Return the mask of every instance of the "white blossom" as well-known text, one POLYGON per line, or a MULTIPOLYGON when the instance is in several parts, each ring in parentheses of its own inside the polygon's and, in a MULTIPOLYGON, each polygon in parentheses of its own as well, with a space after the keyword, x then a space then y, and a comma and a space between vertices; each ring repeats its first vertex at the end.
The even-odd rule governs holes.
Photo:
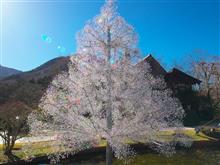
POLYGON ((71 57, 68 72, 64 72, 56 76, 48 88, 39 106, 42 110, 41 115, 32 114, 29 118, 30 128, 32 134, 41 134, 41 130, 49 130, 58 133, 56 144, 60 146, 64 154, 80 151, 98 145, 103 138, 110 144, 116 157, 120 159, 135 153, 130 146, 128 142, 139 142, 153 144, 152 146, 157 149, 166 148, 168 151, 168 147, 173 150, 173 144, 162 140, 158 133, 161 129, 172 127, 181 127, 184 112, 177 99, 173 98, 171 92, 166 86, 162 79, 155 78, 150 73, 150 68, 148 64, 143 65, 139 67, 134 64, 137 53, 137 35, 131 25, 127 24, 123 18, 116 12, 117 8, 114 1, 108 0, 101 10, 100 14, 86 24, 84 28, 78 35, 78 55, 71 57), (110 130, 107 125, 106 116, 110 109, 112 116, 111 120, 112 125, 110 130), (108 61, 113 58, 113 62, 108 61))

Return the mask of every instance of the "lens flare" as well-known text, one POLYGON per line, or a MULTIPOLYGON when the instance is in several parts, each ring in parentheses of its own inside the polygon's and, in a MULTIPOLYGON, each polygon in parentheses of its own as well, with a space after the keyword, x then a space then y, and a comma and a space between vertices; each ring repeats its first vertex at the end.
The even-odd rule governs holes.
POLYGON ((45 34, 42 34, 41 37, 42 41, 43 41, 49 44, 52 43, 52 38, 45 34))
POLYGON ((59 53, 63 54, 67 51, 66 50, 63 46, 57 46, 57 48, 59 52, 59 53))

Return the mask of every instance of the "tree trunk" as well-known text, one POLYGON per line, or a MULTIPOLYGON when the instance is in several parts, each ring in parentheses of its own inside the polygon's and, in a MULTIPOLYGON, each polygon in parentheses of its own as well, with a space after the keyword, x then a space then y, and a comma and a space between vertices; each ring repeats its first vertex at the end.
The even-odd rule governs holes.
POLYGON ((108 144, 110 143, 107 143, 106 150, 106 165, 112 165, 112 157, 113 159, 112 153, 112 149, 110 145, 108 144))
POLYGON ((12 156, 12 151, 8 149, 4 151, 4 155, 7 156, 10 160, 11 154, 12 156))
MULTIPOLYGON (((108 85, 108 101, 107 106, 108 104, 106 111, 106 119, 108 132, 110 133, 112 128, 112 108, 111 91, 112 82, 111 77, 111 66, 110 62, 111 54, 111 44, 110 46, 111 38, 110 29, 108 29, 108 46, 107 50, 108 48, 107 55, 107 60, 109 68, 108 69, 107 81, 108 85)), ((107 138, 106 155, 106 165, 112 165, 112 149, 108 141, 108 139, 107 138)))
POLYGON ((9 134, 6 141, 5 139, 4 146, 4 155, 8 156, 10 158, 12 154, 12 149, 13 149, 15 144, 15 140, 16 138, 15 137, 11 137, 9 134))
POLYGON ((12 154, 12 150, 10 142, 8 142, 5 147, 4 154, 4 155, 8 156, 8 159, 12 154))
POLYGON ((12 151, 14 147, 16 139, 16 137, 9 137, 6 143, 5 142, 4 155, 6 155, 7 156, 9 161, 12 162, 19 160, 21 159, 15 155, 13 155, 12 151))

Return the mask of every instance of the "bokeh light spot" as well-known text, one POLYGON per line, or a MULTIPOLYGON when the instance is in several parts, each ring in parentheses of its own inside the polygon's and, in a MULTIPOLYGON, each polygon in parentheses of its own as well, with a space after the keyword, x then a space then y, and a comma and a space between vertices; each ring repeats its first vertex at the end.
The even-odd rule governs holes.
POLYGON ((66 50, 63 46, 58 46, 57 48, 60 53, 63 54, 67 51, 66 50))
POLYGON ((49 44, 52 43, 52 38, 45 34, 42 34, 41 37, 42 41, 43 41, 49 44))

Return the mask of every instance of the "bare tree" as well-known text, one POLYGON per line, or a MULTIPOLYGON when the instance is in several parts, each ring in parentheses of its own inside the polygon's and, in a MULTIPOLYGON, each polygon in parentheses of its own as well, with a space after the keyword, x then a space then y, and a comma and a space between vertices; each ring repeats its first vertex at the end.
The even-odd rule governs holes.
POLYGON ((214 98, 219 104, 220 102, 220 57, 216 57, 218 58, 215 58, 214 73, 213 72, 214 76, 213 83, 213 88, 214 98))
MULTIPOLYGON (((52 82, 44 96, 41 100, 40 107, 43 111, 43 118, 33 113, 29 118, 32 135, 40 135, 42 130, 52 130, 58 134, 56 143, 64 150, 63 154, 67 154, 80 151, 94 146, 93 144, 99 144, 103 138, 107 141, 106 152, 106 165, 112 165, 112 152, 117 158, 121 159, 135 154, 128 142, 131 141, 155 144, 154 148, 163 151, 173 150, 173 143, 169 143, 161 139, 158 135, 158 131, 164 128, 182 126, 182 119, 184 115, 184 111, 176 99, 171 97, 171 92, 167 89, 165 84, 162 80, 154 78, 150 73, 150 69, 147 63, 137 67, 133 64, 136 59, 138 52, 136 48, 137 36, 132 27, 126 23, 124 19, 117 14, 115 4, 112 0, 108 0, 101 10, 101 14, 97 16, 92 20, 88 22, 82 31, 78 36, 78 55, 71 58, 71 62, 69 66, 69 71, 58 75, 52 82)), ((64 155, 57 153, 57 158, 64 155)))
POLYGON ((192 54, 188 59, 188 63, 190 64, 190 69, 194 76, 202 81, 200 88, 201 92, 207 96, 210 96, 216 98, 214 99, 219 98, 219 87, 220 67, 220 58, 219 56, 211 55, 206 52, 201 51, 197 51, 197 52, 192 54))
POLYGON ((12 154, 12 150, 15 144, 16 140, 17 140, 21 138, 25 135, 27 134, 28 129, 26 120, 28 115, 30 112, 30 108, 23 103, 19 101, 14 100, 10 100, 0 106, 0 136, 3 140, 3 144, 4 154, 8 156, 10 159, 13 158, 12 154))

